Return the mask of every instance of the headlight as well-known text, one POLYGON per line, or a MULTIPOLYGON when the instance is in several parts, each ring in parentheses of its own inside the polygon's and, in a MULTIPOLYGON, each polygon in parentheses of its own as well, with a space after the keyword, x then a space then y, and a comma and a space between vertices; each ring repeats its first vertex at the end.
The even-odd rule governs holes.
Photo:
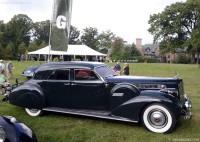
POLYGON ((6 138, 6 132, 1 126, 0 128, 0 142, 4 142, 6 138))

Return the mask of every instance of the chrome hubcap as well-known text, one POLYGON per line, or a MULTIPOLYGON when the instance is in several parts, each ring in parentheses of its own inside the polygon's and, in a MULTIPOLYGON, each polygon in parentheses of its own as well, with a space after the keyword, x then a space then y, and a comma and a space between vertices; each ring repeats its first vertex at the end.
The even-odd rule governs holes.
POLYGON ((31 113, 36 113, 40 110, 37 109, 29 109, 31 113))
POLYGON ((167 121, 167 118, 165 113, 161 111, 151 111, 153 112, 149 113, 148 119, 150 124, 151 125, 156 128, 162 128, 166 125, 167 121))

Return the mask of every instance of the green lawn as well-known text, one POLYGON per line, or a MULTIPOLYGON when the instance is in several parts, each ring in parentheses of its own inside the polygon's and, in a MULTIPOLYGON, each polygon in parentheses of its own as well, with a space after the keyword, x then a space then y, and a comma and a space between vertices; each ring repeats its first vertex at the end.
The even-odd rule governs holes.
MULTIPOLYGON (((139 63, 130 64, 130 74, 140 76, 152 76, 171 77, 175 77, 175 70, 179 75, 179 77, 183 79, 185 87, 185 92, 191 100, 193 104, 193 118, 190 120, 179 119, 175 131, 169 134, 156 134, 148 131, 143 127, 139 124, 119 122, 120 121, 110 121, 102 119, 97 119, 89 117, 83 117, 72 115, 63 114, 57 113, 47 113, 41 117, 31 117, 27 115, 24 109, 16 106, 11 105, 8 103, 0 102, 0 115, 10 115, 15 117, 19 120, 23 122, 31 128, 35 133, 37 137, 39 142, 147 142, 145 141, 152 142, 150 141, 159 142, 164 141, 168 142, 173 141, 200 141, 200 74, 200 69, 197 68, 197 65, 173 64, 157 64, 139 63)), ((19 63, 13 60, 13 64, 15 68, 13 71, 15 78, 18 78, 19 82, 22 82, 26 80, 26 78, 20 76, 21 72, 27 67, 31 65, 39 65, 41 62, 29 62, 19 63)), ((11 79, 10 82, 14 84, 15 79, 11 79)), ((113 66, 116 64, 114 63, 108 65, 113 66)), ((122 62, 120 66, 123 66, 122 62)), ((1 95, 0 99, 3 97, 1 95)))

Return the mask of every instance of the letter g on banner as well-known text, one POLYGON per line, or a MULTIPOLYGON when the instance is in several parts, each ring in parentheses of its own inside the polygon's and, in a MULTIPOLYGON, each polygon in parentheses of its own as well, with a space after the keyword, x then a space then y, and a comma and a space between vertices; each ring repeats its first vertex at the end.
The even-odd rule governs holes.
POLYGON ((67 20, 65 16, 59 15, 56 20, 56 24, 57 28, 61 29, 65 29, 66 27, 67 22, 66 24, 67 20))

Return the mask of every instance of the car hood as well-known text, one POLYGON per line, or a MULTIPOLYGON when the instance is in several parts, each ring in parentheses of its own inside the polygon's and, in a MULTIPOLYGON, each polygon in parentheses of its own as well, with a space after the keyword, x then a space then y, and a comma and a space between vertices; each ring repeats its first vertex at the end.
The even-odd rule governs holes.
POLYGON ((145 84, 158 84, 162 83, 167 84, 176 84, 181 82, 183 80, 181 79, 175 78, 171 78, 155 77, 139 76, 116 76, 112 77, 109 77, 105 79, 110 83, 115 83, 126 82, 134 84, 142 83, 145 84))

